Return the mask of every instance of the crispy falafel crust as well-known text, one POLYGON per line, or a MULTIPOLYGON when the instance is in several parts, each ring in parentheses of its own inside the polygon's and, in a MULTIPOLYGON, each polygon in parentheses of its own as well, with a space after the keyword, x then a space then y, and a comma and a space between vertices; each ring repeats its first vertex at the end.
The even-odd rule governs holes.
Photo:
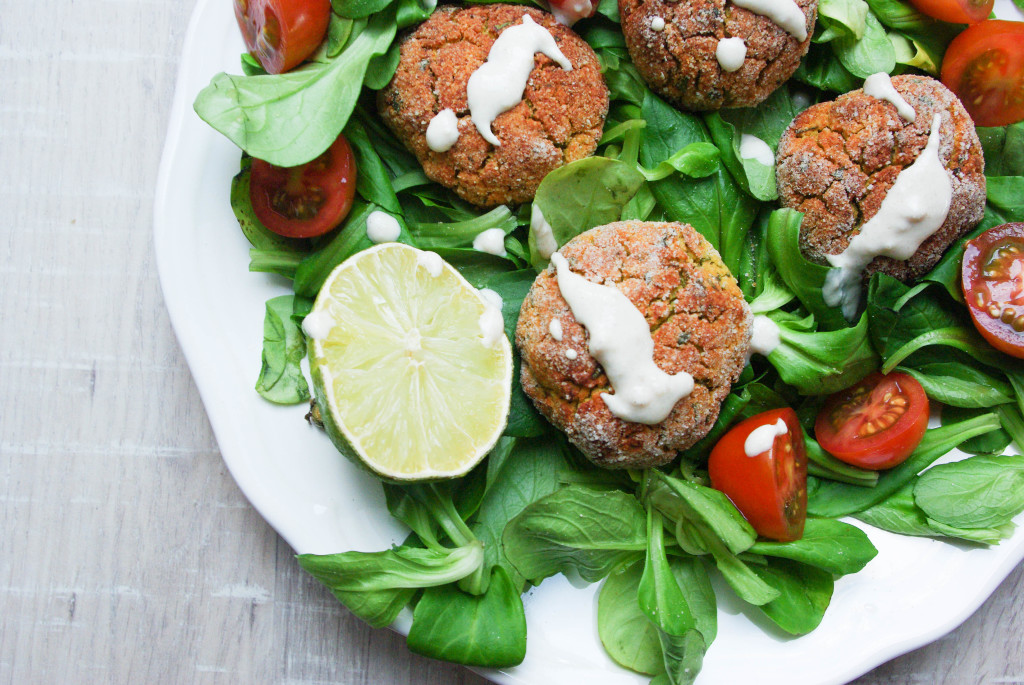
POLYGON ((378 94, 378 108, 385 123, 417 158, 429 178, 451 189, 468 202, 482 207, 529 202, 546 173, 567 163, 592 155, 600 139, 610 100, 596 55, 587 43, 545 11, 519 6, 494 4, 459 8, 441 7, 402 41, 400 62, 391 83, 378 94), (470 75, 486 61, 491 46, 505 27, 521 23, 525 13, 550 32, 573 68, 568 72, 539 52, 521 102, 495 119, 491 128, 502 144, 495 148, 481 137, 470 117, 466 89, 470 75), (425 134, 432 117, 447 107, 457 114, 460 137, 450 150, 438 153, 428 148, 425 134))
POLYGON ((667 373, 689 372, 694 378, 694 391, 677 403, 665 421, 654 425, 627 422, 611 414, 600 393, 614 393, 606 374, 588 351, 588 335, 561 294, 554 267, 550 266, 537 277, 522 305, 515 339, 522 356, 521 385, 541 413, 565 434, 594 464, 609 468, 643 468, 666 464, 709 432, 718 416, 721 405, 744 366, 751 336, 752 315, 735 280, 711 245, 694 228, 684 224, 629 221, 610 224, 581 233, 559 250, 573 271, 594 282, 617 288, 643 313, 651 328, 655 363, 667 373), (549 329, 552 319, 560 321, 563 339, 555 340, 549 329), (565 356, 568 350, 575 352, 575 360, 565 356))
POLYGON ((809 47, 816 19, 818 0, 795 0, 807 19, 808 38, 801 42, 770 20, 724 0, 618 0, 622 27, 630 57, 643 78, 654 91, 679 108, 702 111, 724 108, 754 106, 765 99, 794 73, 809 47), (716 57, 716 49, 720 38, 741 37, 748 48, 742 68, 734 72, 724 72, 716 57), (665 21, 664 30, 654 31, 650 23, 657 16, 665 21))
POLYGON ((951 178, 953 198, 944 224, 926 240, 908 261, 877 256, 866 268, 866 277, 878 270, 906 282, 921 277, 936 264, 950 244, 977 224, 983 216, 986 194, 983 152, 972 120, 956 96, 937 80, 924 76, 907 75, 892 77, 893 86, 916 111, 915 123, 904 122, 893 105, 857 90, 840 96, 835 100, 814 105, 798 115, 786 130, 778 147, 776 174, 781 204, 805 213, 800 232, 800 247, 807 258, 826 265, 825 255, 843 252, 864 223, 875 215, 900 171, 914 162, 927 143, 934 112, 941 115, 939 156, 951 178))

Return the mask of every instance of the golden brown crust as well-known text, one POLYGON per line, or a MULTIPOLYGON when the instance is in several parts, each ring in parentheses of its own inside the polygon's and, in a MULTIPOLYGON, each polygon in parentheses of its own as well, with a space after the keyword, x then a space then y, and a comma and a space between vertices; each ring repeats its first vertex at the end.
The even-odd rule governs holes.
POLYGON ((665 464, 708 433, 717 418, 721 403, 744 367, 750 339, 752 317, 737 284, 712 246, 693 228, 684 224, 629 221, 609 224, 582 233, 560 249, 572 270, 592 281, 618 288, 643 312, 652 330, 655 363, 669 375, 685 371, 694 376, 695 387, 691 395, 678 402, 666 420, 654 426, 628 422, 613 416, 599 395, 614 391, 599 364, 587 351, 587 330, 577 322, 560 292, 554 268, 550 266, 537 277, 522 306, 515 338, 522 355, 521 385, 540 411, 597 465, 612 468, 643 468, 665 464), (557 341, 549 331, 552 318, 560 322, 563 340, 557 341), (566 356, 567 349, 576 355, 574 360, 566 356))
POLYGON ((892 104, 856 90, 805 110, 789 125, 778 146, 776 173, 781 203, 804 213, 799 242, 806 257, 821 264, 826 263, 824 255, 841 253, 866 220, 873 218, 900 171, 914 162, 926 145, 934 112, 941 113, 940 157, 950 174, 953 192, 950 210, 944 223, 906 262, 878 256, 866 270, 867 275, 879 270, 906 282, 920 277, 936 264, 948 246, 982 219, 986 193, 983 152, 972 121, 956 96, 937 80, 928 77, 907 75, 892 77, 893 86, 916 111, 915 123, 904 122, 892 104))
POLYGON ((631 59, 651 89, 681 109, 698 110, 753 106, 761 102, 791 76, 808 50, 815 23, 818 0, 795 0, 807 19, 808 38, 800 42, 769 19, 722 0, 618 0, 622 27, 631 59), (721 38, 742 37, 748 48, 742 68, 734 72, 724 72, 716 57, 716 47, 721 38), (665 20, 664 30, 656 31, 651 28, 651 20, 657 17, 665 20))
POLYGON ((452 189, 462 198, 481 207, 530 202, 542 178, 555 168, 593 154, 602 131, 610 100, 595 53, 583 40, 548 13, 536 9, 510 5, 485 5, 462 8, 441 8, 402 41, 400 62, 392 82, 378 94, 378 107, 384 121, 419 160, 429 178, 452 189), (485 62, 491 46, 505 27, 522 22, 525 13, 550 32, 573 68, 568 72, 539 52, 521 103, 496 118, 491 128, 501 143, 497 148, 486 142, 473 125, 468 109, 466 85, 473 72, 485 62), (452 109, 458 117, 460 137, 452 148, 439 154, 428 147, 425 135, 429 122, 441 109, 452 109))

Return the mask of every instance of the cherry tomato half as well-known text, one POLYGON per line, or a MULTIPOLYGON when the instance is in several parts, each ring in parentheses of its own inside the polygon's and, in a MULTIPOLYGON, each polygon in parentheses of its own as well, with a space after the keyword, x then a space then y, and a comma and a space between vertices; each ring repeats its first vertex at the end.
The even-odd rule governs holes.
POLYGON ((331 9, 330 0, 234 0, 235 15, 248 50, 260 63, 268 73, 277 74, 288 70, 299 64, 313 53, 324 39, 327 31, 331 9))
POLYGON ((815 437, 823 449, 842 461, 855 466, 874 470, 890 468, 906 460, 920 442, 926 430, 929 416, 929 402, 921 385, 908 374, 897 372, 884 375, 876 371, 851 387, 830 396, 816 419, 815 437))
POLYGON ((560 23, 571 26, 580 19, 591 17, 596 13, 598 6, 600 0, 549 0, 549 4, 550 10, 560 23))
POLYGON ((712 487, 726 494, 760 536, 783 542, 797 540, 802 536, 806 517, 807 497, 807 464, 802 429, 793 409, 783 408, 762 413, 741 422, 728 431, 712 449, 708 464, 712 487), (764 447, 749 457, 747 452, 764 447))
POLYGON ((951 23, 964 24, 971 24, 983 21, 991 14, 995 0, 910 0, 911 4, 921 12, 935 19, 951 23))
POLYGON ((1024 358, 1024 223, 1008 223, 988 230, 966 244, 962 266, 962 286, 966 304, 976 328, 993 347, 1015 357, 1024 358))
POLYGON ((977 126, 1003 126, 1024 120, 1024 21, 987 20, 968 27, 949 44, 942 64, 941 81, 958 96, 977 126))
POLYGON ((345 137, 340 135, 329 149, 311 162, 294 167, 280 167, 254 158, 251 165, 250 198, 255 215, 268 229, 280 235, 295 238, 317 237, 336 227, 351 209, 356 188, 356 166, 352 151, 345 137))

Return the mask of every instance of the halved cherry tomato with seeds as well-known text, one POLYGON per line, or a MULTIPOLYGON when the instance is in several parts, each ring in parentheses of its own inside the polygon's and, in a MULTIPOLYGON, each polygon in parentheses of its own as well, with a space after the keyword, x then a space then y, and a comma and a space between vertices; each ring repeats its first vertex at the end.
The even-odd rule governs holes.
POLYGON ((1024 120, 1024 21, 987 20, 968 27, 951 42, 944 56, 941 71, 941 81, 958 96, 977 126, 1003 126, 1024 120))
POLYGON ((268 73, 275 74, 287 71, 301 63, 317 49, 325 37, 330 19, 331 7, 330 0, 234 0, 235 15, 248 50, 260 63, 268 73))
POLYGON ((268 229, 280 235, 295 238, 317 237, 336 227, 349 212, 353 203, 356 185, 356 166, 353 153, 345 137, 340 134, 330 148, 311 162, 294 167, 279 167, 254 158, 251 165, 250 198, 255 215, 268 229))
POLYGON ((962 286, 966 304, 976 328, 993 347, 1007 354, 1024 359, 1024 223, 1009 223, 992 228, 966 243, 962 267, 962 286))
POLYGON ((906 460, 920 442, 926 430, 929 416, 929 401, 921 385, 910 375, 900 372, 884 375, 876 371, 851 387, 830 396, 815 421, 815 437, 823 449, 840 460, 855 466, 875 470, 891 468, 906 460))
POLYGON ((711 451, 708 464, 712 487, 725 493, 760 536, 783 542, 798 540, 802 535, 806 517, 807 497, 807 466, 803 435, 796 413, 792 409, 783 408, 762 413, 738 423, 723 436, 711 451), (748 456, 748 449, 757 451, 748 456))

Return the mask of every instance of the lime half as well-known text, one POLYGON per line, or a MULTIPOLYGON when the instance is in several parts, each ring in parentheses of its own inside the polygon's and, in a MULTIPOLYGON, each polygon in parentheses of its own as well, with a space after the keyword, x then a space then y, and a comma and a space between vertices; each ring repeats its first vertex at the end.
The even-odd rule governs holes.
POLYGON ((433 479, 465 475, 491 449, 504 429, 509 409, 512 371, 512 349, 502 329, 500 311, 439 256, 398 243, 385 243, 359 253, 339 265, 328 277, 303 325, 309 337, 310 364, 316 396, 326 430, 339 451, 384 477, 397 480, 433 479))

